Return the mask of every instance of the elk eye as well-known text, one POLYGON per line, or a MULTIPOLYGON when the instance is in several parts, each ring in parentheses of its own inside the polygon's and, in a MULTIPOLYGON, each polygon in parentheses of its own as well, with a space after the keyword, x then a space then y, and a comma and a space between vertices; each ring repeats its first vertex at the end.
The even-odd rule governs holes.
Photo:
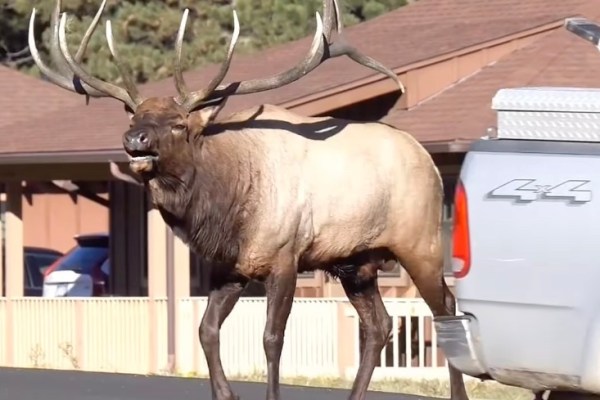
POLYGON ((178 135, 184 133, 186 129, 186 126, 182 124, 177 124, 172 127, 171 132, 176 135, 178 135))

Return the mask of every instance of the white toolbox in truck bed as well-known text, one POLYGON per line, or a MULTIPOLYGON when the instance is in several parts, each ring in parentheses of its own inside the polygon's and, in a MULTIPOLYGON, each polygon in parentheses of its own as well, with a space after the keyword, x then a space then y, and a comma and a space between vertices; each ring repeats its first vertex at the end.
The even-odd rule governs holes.
POLYGON ((600 141, 600 89, 596 89, 561 87, 524 87, 499 90, 492 100, 492 108, 497 111, 497 137, 508 139, 588 141, 596 142, 600 141))

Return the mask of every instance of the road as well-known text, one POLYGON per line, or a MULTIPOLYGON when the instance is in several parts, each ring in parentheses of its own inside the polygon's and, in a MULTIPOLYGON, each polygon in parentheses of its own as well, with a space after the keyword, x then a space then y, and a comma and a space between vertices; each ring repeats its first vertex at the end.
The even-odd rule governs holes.
MULTIPOLYGON (((211 396, 208 381, 199 379, 113 374, 83 372, 0 368, 0 400, 171 400, 209 400, 211 396)), ((346 400, 349 391, 345 390, 282 386, 282 398, 286 400, 346 400)), ((266 385, 258 383, 233 382, 232 385, 241 400, 264 400, 266 385)), ((366 400, 430 400, 425 397, 376 392, 369 392, 366 400)))

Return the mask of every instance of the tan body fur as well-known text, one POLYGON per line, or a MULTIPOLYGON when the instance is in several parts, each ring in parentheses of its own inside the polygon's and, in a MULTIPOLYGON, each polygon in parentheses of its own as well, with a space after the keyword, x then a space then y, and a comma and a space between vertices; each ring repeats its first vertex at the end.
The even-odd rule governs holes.
POLYGON ((352 123, 327 117, 320 118, 304 117, 276 106, 266 105, 218 121, 225 127, 232 122, 245 121, 243 131, 220 132, 211 139, 236 154, 233 158, 240 160, 246 158, 260 170, 255 189, 256 201, 261 203, 260 211, 252 220, 252 230, 257 233, 241 250, 237 268, 239 272, 251 279, 263 278, 268 275, 279 248, 286 247, 293 239, 294 256, 297 260, 306 259, 311 262, 304 269, 315 269, 328 263, 333 258, 347 258, 358 248, 393 247, 392 251, 397 254, 419 251, 419 257, 441 257, 440 233, 442 192, 441 179, 429 153, 409 134, 380 123, 352 123), (285 120, 298 127, 299 133, 261 127, 261 121, 276 121, 285 120), (307 139, 303 135, 313 137, 326 136, 328 129, 335 130, 344 129, 323 140, 307 139), (228 146, 229 140, 236 146, 228 146))

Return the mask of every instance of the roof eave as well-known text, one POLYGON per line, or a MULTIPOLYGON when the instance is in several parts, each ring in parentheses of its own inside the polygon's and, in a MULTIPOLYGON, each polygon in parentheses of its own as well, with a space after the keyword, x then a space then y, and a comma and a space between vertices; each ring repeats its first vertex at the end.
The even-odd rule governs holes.
POLYGON ((117 162, 129 162, 126 153, 120 149, 104 149, 106 150, 82 151, 41 152, 4 153, 0 153, 0 165, 19 165, 28 164, 32 165, 41 164, 82 164, 105 163, 110 161, 117 162))
MULTIPOLYGON (((0 154, 0 165, 22 165, 27 164, 31 165, 48 164, 98 164, 107 163, 111 161, 118 163, 127 163, 129 160, 125 152, 120 149, 104 149, 106 150, 63 152, 42 152, 12 153, 0 154)), ((424 142, 421 144, 431 153, 459 153, 468 151, 469 147, 471 146, 472 140, 459 140, 451 140, 424 142)))

